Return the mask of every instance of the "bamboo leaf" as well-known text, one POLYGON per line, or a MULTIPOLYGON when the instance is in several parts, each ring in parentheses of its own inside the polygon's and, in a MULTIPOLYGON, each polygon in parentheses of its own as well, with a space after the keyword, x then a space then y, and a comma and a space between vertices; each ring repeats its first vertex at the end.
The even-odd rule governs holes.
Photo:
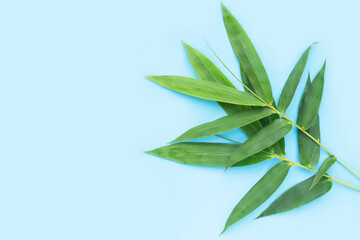
POLYGON ((292 126, 286 119, 277 119, 262 129, 257 133, 240 146, 238 148, 231 157, 230 161, 227 167, 229 167, 236 163, 241 161, 244 159, 271 146, 285 136, 291 130, 292 126))
POLYGON ((221 83, 225 85, 230 87, 235 88, 235 87, 228 79, 217 67, 212 61, 200 52, 192 47, 185 43, 183 43, 190 61, 198 77, 203 80, 207 79, 206 80, 217 83, 221 83))
POLYGON ((314 178, 313 182, 310 188, 311 190, 317 184, 326 173, 336 161, 336 158, 332 157, 334 156, 329 156, 331 157, 326 158, 320 167, 314 178))
MULTIPOLYGON (((166 146, 150 151, 145 152, 147 153, 167 159, 175 162, 192 165, 196 165, 212 167, 225 167, 229 160, 233 152, 236 150, 239 145, 235 144, 217 143, 204 143, 194 142, 192 143, 179 143, 166 146)), ((274 157, 271 153, 263 151, 253 155, 232 166, 235 167, 246 166, 256 164, 268 159, 272 159, 274 157)))
POLYGON ((180 136, 171 142, 181 142, 199 138, 202 138, 212 136, 235 129, 241 127, 265 117, 270 115, 274 113, 271 109, 267 108, 260 108, 256 109, 251 109, 242 111, 207 123, 205 123, 190 129, 180 136))
POLYGON ((259 218, 271 215, 288 211, 302 206, 313 201, 326 193, 331 189, 332 185, 332 181, 324 176, 310 191, 309 189, 313 182, 315 176, 313 176, 298 184, 289 189, 278 198, 262 213, 257 217, 259 218))
MULTIPOLYGON (((286 155, 285 148, 285 142, 284 138, 282 138, 272 146, 269 149, 277 154, 281 156, 285 156, 286 155)), ((262 127, 266 126, 276 119, 279 119, 279 115, 278 114, 274 114, 270 116, 262 119, 260 120, 262 127)), ((250 88, 250 90, 254 91, 254 90, 251 84, 248 79, 246 74, 240 65, 241 77, 243 82, 246 86, 250 88)), ((244 91, 249 92, 249 91, 246 87, 244 91)), ((273 102, 273 106, 276 108, 275 102, 273 102)))
POLYGON ((302 103, 299 109, 299 113, 297 122, 300 126, 306 130, 311 126, 313 125, 318 115, 318 113, 322 97, 324 82, 324 76, 325 72, 326 62, 325 62, 322 68, 316 76, 315 78, 309 87, 307 92, 306 93, 303 98, 302 103))
MULTIPOLYGON (((311 139, 304 133, 300 130, 298 128, 298 141, 299 153, 300 163, 305 166, 310 167, 310 168, 315 166, 318 164, 320 155, 320 146, 311 139)), ((320 141, 320 121, 318 116, 317 118, 313 125, 307 130, 306 131, 312 136, 319 141, 320 141)), ((300 106, 299 109, 302 109, 302 105, 304 100, 304 98, 307 94, 308 90, 311 85, 310 76, 309 74, 307 81, 304 93, 300 102, 300 106)))
MULTIPOLYGON (((285 142, 284 138, 282 138, 273 145, 271 147, 275 153, 281 156, 285 156, 286 155, 285 148, 285 142)), ((275 120, 280 118, 278 114, 274 114, 260 120, 263 126, 264 127, 268 125, 274 121, 275 120)), ((276 109, 276 106, 274 102, 273 105, 276 109)))
POLYGON ((165 87, 178 92, 192 96, 210 100, 229 103, 233 104, 253 106, 264 106, 264 103, 263 103, 251 94, 239 91, 233 88, 226 86, 222 84, 201 80, 191 78, 175 76, 147 76, 147 78, 165 87))
MULTIPOLYGON (((188 45, 184 43, 185 48, 190 61, 196 73, 200 79, 223 84, 229 87, 235 88, 234 86, 226 77, 217 67, 213 62, 200 52, 188 45)), ((247 106, 234 105, 222 102, 217 102, 225 111, 229 115, 246 110, 251 108, 247 106)), ((261 124, 258 120, 248 125, 241 127, 242 131, 248 136, 252 136, 262 128, 261 124)))
MULTIPOLYGON (((244 70, 243 70, 241 66, 240 65, 240 70, 242 82, 252 91, 255 92, 254 88, 252 86, 244 70)), ((251 92, 246 88, 244 88, 245 92, 251 92)))
POLYGON ((284 113, 285 113, 292 100, 300 80, 305 68, 310 50, 310 49, 313 44, 307 48, 304 52, 291 72, 284 86, 278 102, 278 110, 284 113))
POLYGON ((279 187, 282 183, 286 177, 291 166, 288 162, 279 162, 266 173, 246 194, 235 207, 231 213, 225 225, 225 227, 222 233, 232 225, 241 219, 249 214, 253 211, 268 199, 279 187))
MULTIPOLYGON (((304 133, 300 130, 298 130, 298 141, 299 153, 300 163, 303 165, 311 168, 316 166, 318 164, 320 156, 320 146, 311 139, 304 133)), ((312 136, 319 141, 320 141, 320 128, 319 117, 318 117, 314 124, 307 130, 306 131, 312 136)))
POLYGON ((274 101, 270 82, 265 69, 256 50, 248 36, 242 27, 236 19, 222 3, 223 19, 227 33, 229 39, 236 56, 249 81, 254 89, 257 95, 270 104, 274 101))
MULTIPOLYGON (((282 138, 276 143, 272 146, 269 148, 277 154, 281 156, 285 156, 286 155, 285 148, 285 140, 282 138)), ((260 120, 261 124, 263 127, 266 126, 272 122, 276 119, 279 119, 279 115, 278 114, 274 114, 270 116, 262 119, 260 120)), ((240 65, 240 67, 241 77, 243 82, 246 86, 250 88, 251 91, 255 92, 245 72, 242 68, 240 65)), ((272 104, 276 109, 276 105, 274 101, 272 104)), ((246 87, 244 91, 249 92, 249 91, 246 87)))

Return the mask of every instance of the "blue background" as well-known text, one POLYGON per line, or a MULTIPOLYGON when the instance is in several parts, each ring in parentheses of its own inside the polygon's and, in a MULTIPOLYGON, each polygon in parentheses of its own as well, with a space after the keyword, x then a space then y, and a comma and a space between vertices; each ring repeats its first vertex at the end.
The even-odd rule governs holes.
MULTIPOLYGON (((182 40, 203 52, 218 64, 205 42, 204 37, 225 62, 238 74, 238 65, 227 39, 221 16, 220 1, 201 0, 161 1, 16 1, 0 2, 0 107, 0 239, 170 239, 174 240, 255 239, 311 239, 318 237, 329 239, 354 239, 358 234, 360 193, 336 184, 326 196, 300 209, 254 221, 255 217, 284 190, 311 175, 306 171, 293 167, 287 179, 273 197, 257 210, 218 237, 231 210, 248 190, 277 160, 270 160, 255 166, 233 169, 224 173, 223 169, 181 165, 142 153, 166 144, 191 127, 225 115, 215 102, 197 99, 169 91, 145 79, 143 75, 168 74, 195 77, 182 45, 182 40)), ((305 48, 314 41, 321 41, 311 50, 309 70, 313 77, 327 58, 326 83, 320 114, 323 144, 359 172, 358 139, 360 132, 358 121, 360 33, 359 28, 358 1, 279 1, 242 1, 226 0, 225 4, 241 23, 253 41, 262 59, 272 83, 276 100, 289 73, 305 48)), ((288 157, 297 161, 296 131, 286 136, 288 157)), ((337 163, 331 174, 356 185, 360 183, 337 163)), ((303 77, 288 114, 292 119, 296 119, 298 101, 305 83, 303 77)), ((243 134, 235 130, 226 135, 239 139, 245 139, 243 134)))

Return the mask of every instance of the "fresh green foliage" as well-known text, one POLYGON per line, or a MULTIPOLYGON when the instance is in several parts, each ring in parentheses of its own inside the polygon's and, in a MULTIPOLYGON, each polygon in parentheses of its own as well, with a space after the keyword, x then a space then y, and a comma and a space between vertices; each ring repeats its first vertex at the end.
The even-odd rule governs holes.
POLYGON ((299 112, 297 124, 301 127, 306 130, 310 128, 316 120, 320 106, 323 91, 326 62, 325 62, 322 68, 316 76, 312 83, 309 86, 303 98, 302 103, 300 107, 299 112))
POLYGON ((282 183, 286 177, 292 164, 285 162, 279 162, 264 175, 246 194, 235 207, 231 213, 225 225, 223 232, 232 225, 253 211, 268 199, 279 187, 282 183))
POLYGON ((223 4, 222 9, 224 23, 230 42, 235 53, 241 66, 253 88, 256 94, 271 105, 274 101, 270 82, 265 69, 260 59, 260 58, 248 36, 242 27, 235 18, 223 4))
POLYGON ((288 211, 302 206, 315 200, 320 197, 326 193, 330 190, 332 186, 332 182, 329 178, 323 177, 314 187, 310 189, 314 179, 314 176, 313 176, 298 184, 294 186, 288 190, 275 200, 265 211, 260 214, 259 218, 271 215, 288 211))
POLYGON ((291 130, 292 126, 286 119, 277 119, 262 129, 257 133, 251 137, 235 151, 231 157, 230 161, 226 167, 229 167, 236 163, 241 161, 246 158, 267 148, 271 146, 286 135, 291 130))
MULTIPOLYGON (((320 153, 320 146, 306 135, 305 133, 300 130, 298 130, 298 141, 299 153, 300 163, 305 166, 309 167, 313 167, 317 165, 319 161, 320 153)), ((319 141, 320 141, 320 121, 318 116, 314 123, 306 132, 312 136, 319 141)), ((299 112, 299 116, 301 115, 300 111, 302 111, 302 106, 304 103, 304 99, 305 97, 308 93, 308 89, 310 88, 311 84, 310 76, 309 74, 307 81, 305 89, 302 98, 300 102, 299 112)))
MULTIPOLYGON (((309 167, 313 167, 317 166, 319 161, 320 155, 320 146, 311 139, 301 131, 298 131, 298 137, 299 155, 300 161, 302 165, 309 167)), ((320 122, 319 117, 318 117, 312 126, 307 130, 306 131, 312 136, 320 142, 320 122)))
MULTIPOLYGON (((239 145, 235 144, 218 143, 190 142, 185 143, 179 143, 166 146, 147 152, 147 153, 161 157, 175 162, 193 165, 196 165, 212 167, 226 167, 227 164, 233 152, 237 149, 239 145)), ((247 158, 240 162, 233 165, 232 167, 246 166, 256 164, 261 162, 265 160, 275 158, 272 154, 268 152, 262 151, 247 158)))
MULTIPOLYGON (((246 86, 254 92, 266 102, 276 107, 275 102, 273 98, 271 86, 268 76, 259 56, 256 50, 248 36, 240 24, 224 5, 222 5, 223 18, 225 27, 232 47, 239 62, 243 81, 246 86)), ((275 153, 284 156, 285 154, 285 143, 284 139, 279 139, 279 142, 275 142, 273 148, 275 153)), ((272 115, 261 120, 262 125, 266 126, 279 117, 278 115, 272 115)))
POLYGON ((291 72, 285 84, 279 99, 278 104, 278 110, 284 113, 285 113, 290 104, 292 100, 299 83, 304 71, 307 61, 311 46, 313 45, 311 45, 304 52, 292 71, 291 72))
POLYGON ((215 55, 230 73, 236 79, 244 86, 244 91, 236 89, 234 85, 209 58, 195 49, 184 43, 185 48, 190 61, 199 79, 174 76, 148 76, 149 79, 169 89, 195 97, 217 101, 228 115, 219 119, 192 128, 173 141, 177 143, 158 148, 147 153, 180 163, 210 167, 221 167, 226 169, 230 167, 242 167, 259 163, 269 159, 277 159, 282 160, 274 166, 249 190, 235 207, 226 222, 224 231, 262 205, 279 187, 286 177, 291 166, 300 167, 315 175, 297 184, 278 197, 258 218, 292 210, 311 202, 327 193, 331 188, 334 181, 356 190, 360 189, 330 176, 326 173, 337 161, 356 175, 360 176, 325 147, 320 141, 320 132, 319 109, 323 93, 325 72, 325 63, 312 82, 309 74, 299 106, 297 124, 284 114, 292 101, 306 67, 308 61, 311 45, 303 53, 290 74, 283 88, 277 106, 274 100, 270 82, 263 64, 252 42, 240 24, 226 7, 222 5, 223 20, 231 45, 240 65, 241 80, 215 55), (297 128, 300 164, 285 157, 285 137, 293 127, 297 128), (217 134, 240 128, 249 137, 243 144, 217 134), (214 135, 220 138, 229 140, 237 144, 200 142, 183 142, 214 135), (324 149, 330 156, 323 162, 318 171, 311 169, 319 164, 320 148, 324 149))
MULTIPOLYGON (((190 61, 196 73, 200 79, 223 84, 230 87, 235 88, 234 86, 226 77, 216 66, 211 60, 201 53, 195 49, 188 45, 184 43, 184 45, 190 61)), ((250 106, 245 106, 230 104, 222 102, 218 102, 220 106, 224 109, 226 113, 230 115, 238 112, 242 112, 244 110, 250 109, 250 106)), ((242 127, 241 128, 247 136, 252 136, 262 128, 260 121, 257 121, 242 127)))
POLYGON ((265 108, 259 108, 257 109, 252 109, 244 110, 240 112, 226 116, 211 122, 205 123, 190 129, 180 136, 171 142, 181 142, 201 138, 212 136, 232 130, 249 124, 260 119, 270 115, 274 113, 271 109, 265 108))
POLYGON ((333 156, 329 156, 331 157, 326 158, 320 167, 314 178, 313 182, 311 186, 312 189, 322 178, 331 167, 336 161, 336 160, 333 156))
MULTIPOLYGON (((275 153, 281 156, 285 156, 286 155, 285 148, 285 142, 284 138, 280 138, 277 142, 274 143, 271 147, 275 153)), ((260 120, 263 126, 266 126, 270 124, 277 119, 279 119, 279 115, 275 114, 274 114, 260 120)), ((275 103, 273 103, 273 105, 276 109, 275 103)))
POLYGON ((172 90, 192 96, 205 99, 234 104, 240 105, 257 106, 264 106, 266 105, 249 93, 242 92, 230 87, 226 86, 222 84, 216 83, 200 80, 196 80, 192 78, 183 77, 175 76, 147 76, 147 78, 163 86, 172 90))

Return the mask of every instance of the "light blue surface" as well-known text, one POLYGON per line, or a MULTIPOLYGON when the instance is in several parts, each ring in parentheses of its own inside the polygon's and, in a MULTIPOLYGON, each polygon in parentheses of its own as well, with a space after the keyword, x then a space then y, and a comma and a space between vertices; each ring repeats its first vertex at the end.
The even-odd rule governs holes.
MULTIPOLYGON (((214 103, 174 93, 146 80, 142 75, 161 74, 195 76, 187 59, 181 40, 202 51, 218 64, 205 42, 204 37, 238 75, 238 65, 232 52, 223 26, 219 1, 166 1, 155 0, 151 1, 1 1, 0 6, 0 108, 0 239, 9 240, 88 239, 214 240, 254 239, 357 239, 360 213, 360 193, 336 184, 327 196, 300 209, 255 221, 252 220, 277 196, 289 187, 310 175, 305 171, 293 167, 287 180, 271 200, 223 234, 218 237, 231 210, 247 191, 275 162, 271 160, 256 166, 228 170, 196 167, 177 164, 148 155, 143 152, 166 144, 192 126, 224 116, 224 112, 214 103)), ((313 76, 319 70, 326 57, 327 63, 325 92, 320 113, 323 143, 352 167, 360 171, 358 118, 360 37, 359 27, 358 1, 298 1, 228 1, 224 2, 242 24, 255 44, 270 77, 276 100, 289 73, 303 50, 314 41, 321 41, 311 52, 309 69, 313 76)), ((286 137, 288 158, 297 159, 296 135, 294 131, 286 137)), ((359 181, 337 164, 330 174, 359 185, 359 181)), ((297 93, 288 115, 295 120, 301 90, 297 93)), ((239 132, 233 131, 226 135, 245 139, 239 132)), ((300 88, 304 87, 305 79, 301 79, 300 88)))

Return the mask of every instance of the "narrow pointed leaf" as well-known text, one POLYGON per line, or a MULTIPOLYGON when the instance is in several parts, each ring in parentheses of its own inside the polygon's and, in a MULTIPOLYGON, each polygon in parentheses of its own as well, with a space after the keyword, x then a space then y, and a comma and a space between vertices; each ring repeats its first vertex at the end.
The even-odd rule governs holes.
MULTIPOLYGON (((311 168, 316 166, 318 164, 320 156, 320 146, 311 139, 304 133, 302 131, 298 130, 298 139, 299 153, 300 163, 303 165, 311 168)), ((316 139, 320 142, 320 127, 319 118, 317 118, 317 119, 313 125, 307 130, 306 131, 316 139)))
MULTIPOLYGON (((286 155, 285 148, 285 142, 284 138, 282 138, 273 145, 271 147, 275 153, 281 156, 285 156, 286 155)), ((262 124, 263 127, 265 127, 271 123, 275 120, 280 118, 278 114, 274 114, 260 120, 262 124)), ((275 103, 271 104, 276 108, 276 107, 275 103)))
MULTIPOLYGON (((271 147, 272 151, 281 156, 285 156, 286 155, 285 148, 285 142, 284 138, 282 138, 272 146, 271 147)), ((261 124, 263 127, 266 126, 276 119, 279 119, 279 115, 278 114, 274 114, 270 116, 262 119, 260 120, 261 124)), ((255 91, 250 83, 246 74, 240 65, 240 67, 242 80, 246 86, 250 88, 251 91, 255 91)), ((275 102, 273 102, 272 105, 276 108, 275 102)), ((244 91, 249 92, 249 91, 246 87, 244 91)))
MULTIPOLYGON (((229 87, 235 88, 234 86, 227 78, 217 67, 213 62, 200 52, 188 45, 184 43, 185 48, 190 61, 196 73, 201 80, 206 80, 211 82, 220 83, 225 85, 229 87)), ((217 102, 224 110, 228 115, 232 114, 243 111, 243 110, 250 109, 250 107, 231 104, 226 103, 222 102, 217 102)), ((248 136, 252 136, 262 128, 261 124, 258 120, 248 125, 241 127, 242 131, 248 136)))
POLYGON ((230 87, 226 86, 222 84, 201 80, 191 78, 175 76, 147 76, 147 78, 165 87, 178 92, 192 96, 205 99, 223 102, 241 105, 256 106, 265 106, 262 102, 252 95, 248 93, 242 92, 230 87))
POLYGON ((283 119, 277 119, 262 129, 257 133, 251 137, 237 149, 231 157, 230 161, 227 167, 229 167, 236 163, 241 161, 244 159, 271 146, 285 136, 291 130, 292 126, 287 120, 283 119))
POLYGON ((230 87, 235 88, 235 87, 231 82, 217 67, 212 61, 200 52, 192 47, 185 43, 183 43, 190 61, 197 75, 200 79, 205 79, 212 82, 221 83, 225 85, 230 87))
MULTIPOLYGON (((315 166, 318 164, 320 155, 320 146, 311 139, 304 133, 300 130, 298 128, 298 141, 299 153, 300 163, 305 166, 310 167, 310 168, 315 166)), ((320 121, 318 116, 317 118, 313 125, 307 130, 306 131, 316 139, 320 142, 320 121)), ((302 104, 310 86, 311 86, 310 76, 308 76, 308 77, 304 93, 300 102, 300 109, 302 108, 302 104)))
POLYGON ((288 162, 279 162, 264 175, 246 194, 235 207, 231 213, 225 225, 223 232, 235 223, 252 212, 269 198, 279 187, 282 183, 286 177, 291 166, 288 162))
MULTIPOLYGON (((218 102, 219 105, 223 108, 225 112, 229 115, 235 114, 243 111, 244 110, 250 109, 250 107, 226 103, 222 102, 218 102)), ((241 129, 248 137, 252 136, 259 131, 262 127, 260 121, 256 121, 252 123, 245 126, 241 127, 241 129)))
MULTIPOLYGON (((285 142, 284 138, 282 138, 272 146, 269 149, 277 154, 281 156, 285 156, 286 155, 285 148, 285 142)), ((260 121, 262 127, 266 126, 274 120, 279 118, 279 116, 278 114, 274 114, 270 116, 262 119, 260 121)), ((241 75, 241 77, 244 84, 250 88, 250 90, 254 91, 254 90, 246 75, 246 74, 240 65, 241 75)), ((249 91, 246 87, 244 91, 249 92, 249 91)), ((273 106, 276 108, 275 102, 273 102, 273 106)))
POLYGON ((314 176, 313 176, 289 189, 273 202, 264 212, 260 214, 259 218, 271 215, 288 211, 302 206, 315 200, 325 194, 331 189, 332 185, 332 181, 324 176, 311 190, 309 190, 314 180, 314 176))
POLYGON ((324 82, 324 77, 326 64, 325 62, 322 68, 316 76, 315 78, 309 87, 307 92, 303 99, 302 103, 299 109, 299 113, 297 122, 299 126, 300 126, 306 130, 312 126, 317 118, 320 105, 322 97, 324 82))
POLYGON ((274 101, 273 98, 270 82, 265 69, 256 50, 248 36, 242 27, 233 15, 229 11, 223 4, 222 7, 223 19, 227 33, 229 39, 236 56, 242 68, 246 74, 249 81, 257 94, 265 101, 270 104, 274 101))
MULTIPOLYGON (((237 148, 239 145, 235 144, 217 143, 198 143, 179 143, 166 146, 147 152, 147 153, 167 159, 176 162, 185 164, 194 165, 213 167, 225 167, 229 160, 232 154, 237 148)), ((263 151, 253 155, 233 166, 234 167, 246 166, 256 164, 265 160, 274 158, 271 153, 263 151)))
POLYGON ((322 178, 331 167, 336 161, 337 160, 333 157, 331 156, 327 158, 326 158, 320 167, 314 178, 313 182, 310 188, 310 189, 314 187, 322 178))
POLYGON ((300 80, 303 74, 307 61, 310 50, 310 49, 313 44, 307 48, 304 52, 295 66, 291 72, 284 86, 278 102, 278 110, 284 113, 285 113, 292 100, 300 80))
POLYGON ((192 128, 173 141, 171 142, 181 142, 199 138, 202 138, 212 136, 235 129, 241 127, 265 117, 270 115, 274 113, 271 109, 267 108, 261 108, 257 109, 251 109, 242 111, 207 123, 202 124, 193 128, 192 128))

